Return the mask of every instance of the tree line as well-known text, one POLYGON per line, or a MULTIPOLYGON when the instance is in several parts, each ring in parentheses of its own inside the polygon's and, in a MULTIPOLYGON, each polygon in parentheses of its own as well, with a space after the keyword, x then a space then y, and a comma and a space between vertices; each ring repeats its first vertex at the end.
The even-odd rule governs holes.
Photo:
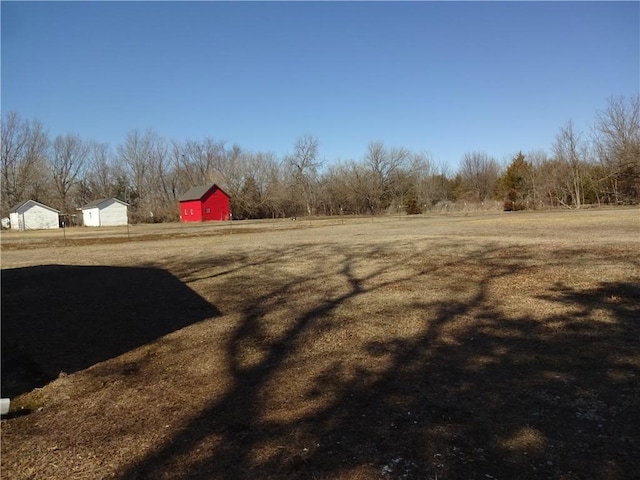
POLYGON ((319 141, 314 135, 304 135, 295 140, 291 152, 281 157, 269 152, 254 152, 210 138, 179 141, 165 139, 152 130, 134 130, 116 147, 86 139, 72 133, 51 137, 39 120, 24 119, 15 111, 3 116, 1 126, 1 216, 7 216, 11 208, 25 200, 32 199, 53 207, 67 214, 74 214, 80 206, 100 198, 115 197, 128 203, 132 222, 176 221, 179 217, 178 197, 193 186, 216 183, 230 195, 233 217, 238 219, 285 217, 297 215, 320 215, 397 213, 418 214, 453 203, 480 205, 496 201, 505 211, 559 207, 578 208, 588 205, 640 204, 640 96, 611 97, 604 109, 597 112, 590 133, 577 132, 570 121, 560 128, 551 144, 550 153, 544 150, 521 152, 502 164, 484 151, 466 152, 457 172, 449 172, 446 165, 436 163, 427 152, 413 152, 405 148, 385 145, 383 141, 371 141, 361 158, 327 164, 321 159, 319 141))

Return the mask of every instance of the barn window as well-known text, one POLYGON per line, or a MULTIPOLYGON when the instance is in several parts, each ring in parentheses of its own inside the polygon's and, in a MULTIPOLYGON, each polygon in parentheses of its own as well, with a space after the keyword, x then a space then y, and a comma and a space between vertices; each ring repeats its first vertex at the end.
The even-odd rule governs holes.
POLYGON ((209 214, 210 212, 210 208, 206 208, 205 211, 206 214, 209 214))
POLYGON ((193 215, 193 209, 190 209, 190 214, 193 215))
POLYGON ((188 209, 185 209, 184 212, 185 215, 188 215, 188 209))

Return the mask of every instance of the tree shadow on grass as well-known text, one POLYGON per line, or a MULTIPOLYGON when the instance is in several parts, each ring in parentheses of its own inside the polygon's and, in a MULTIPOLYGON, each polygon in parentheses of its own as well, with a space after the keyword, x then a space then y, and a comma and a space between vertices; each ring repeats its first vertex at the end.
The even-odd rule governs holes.
POLYGON ((2 396, 13 397, 44 385, 57 377, 61 372, 70 373, 84 369, 99 362, 115 357, 174 331, 211 317, 220 316, 218 310, 168 272, 155 268, 134 268, 48 265, 44 266, 1 270, 2 306, 2 396))
POLYGON ((605 283, 588 290, 553 288, 539 299, 568 307, 543 319, 507 315, 489 292, 490 285, 520 271, 524 267, 499 261, 488 252, 475 253, 450 264, 399 279, 384 280, 384 267, 358 276, 353 261, 347 256, 340 274, 348 289, 299 313, 277 339, 265 336, 260 323, 273 307, 273 298, 288 297, 302 280, 287 282, 264 295, 246 300, 243 318, 226 346, 234 384, 229 391, 201 412, 164 446, 120 472, 120 479, 194 478, 199 479, 306 478, 387 478, 392 479, 475 478, 634 478, 639 470, 640 392, 640 323, 638 316, 640 289, 635 283, 605 283), (410 316, 418 317, 419 331, 401 335, 397 333, 355 344, 353 356, 324 359, 315 367, 303 353, 316 338, 339 326, 334 313, 346 302, 421 280, 423 275, 437 275, 437 269, 461 267, 470 262, 484 264, 484 275, 474 279, 474 292, 464 300, 411 301, 390 322, 410 316), (274 380, 289 377, 292 387, 296 381, 289 373, 298 371, 309 376, 302 389, 291 387, 291 401, 280 408, 290 414, 270 415, 269 392, 274 380), (246 344, 259 345, 265 355, 250 365, 243 364, 243 349, 246 344))

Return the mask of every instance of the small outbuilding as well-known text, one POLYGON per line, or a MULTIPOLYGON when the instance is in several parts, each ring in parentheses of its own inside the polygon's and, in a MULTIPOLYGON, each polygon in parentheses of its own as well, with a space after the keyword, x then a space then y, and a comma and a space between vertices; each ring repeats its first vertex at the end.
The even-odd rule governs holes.
POLYGON ((93 201, 81 207, 84 226, 95 226, 99 227, 112 226, 122 226, 128 224, 128 204, 115 198, 107 198, 93 201))
POLYGON ((230 196, 217 185, 213 184, 193 187, 184 194, 179 197, 181 222, 223 221, 231 218, 230 208, 230 196))
POLYGON ((20 231, 43 229, 52 229, 59 228, 59 211, 33 200, 28 200, 19 204, 12 209, 10 213, 10 219, 11 227, 20 231))

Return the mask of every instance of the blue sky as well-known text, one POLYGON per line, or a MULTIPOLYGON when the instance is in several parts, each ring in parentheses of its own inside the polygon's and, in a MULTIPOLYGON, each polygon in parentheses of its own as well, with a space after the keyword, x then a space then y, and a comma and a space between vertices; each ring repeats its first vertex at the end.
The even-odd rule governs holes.
POLYGON ((320 155, 327 162, 363 158, 370 140, 430 153, 435 160, 455 170, 465 152, 484 151, 501 161, 519 150, 548 149, 560 127, 572 118, 575 128, 587 134, 597 112, 611 95, 635 95, 640 89, 640 2, 397 2, 315 3, 303 2, 1 2, 1 88, 2 114, 14 109, 24 117, 40 119, 52 136, 70 132, 117 147, 131 130, 151 128, 169 140, 201 139, 207 136, 255 151, 270 151, 282 156, 291 151, 296 138, 309 132, 320 140, 320 155))

